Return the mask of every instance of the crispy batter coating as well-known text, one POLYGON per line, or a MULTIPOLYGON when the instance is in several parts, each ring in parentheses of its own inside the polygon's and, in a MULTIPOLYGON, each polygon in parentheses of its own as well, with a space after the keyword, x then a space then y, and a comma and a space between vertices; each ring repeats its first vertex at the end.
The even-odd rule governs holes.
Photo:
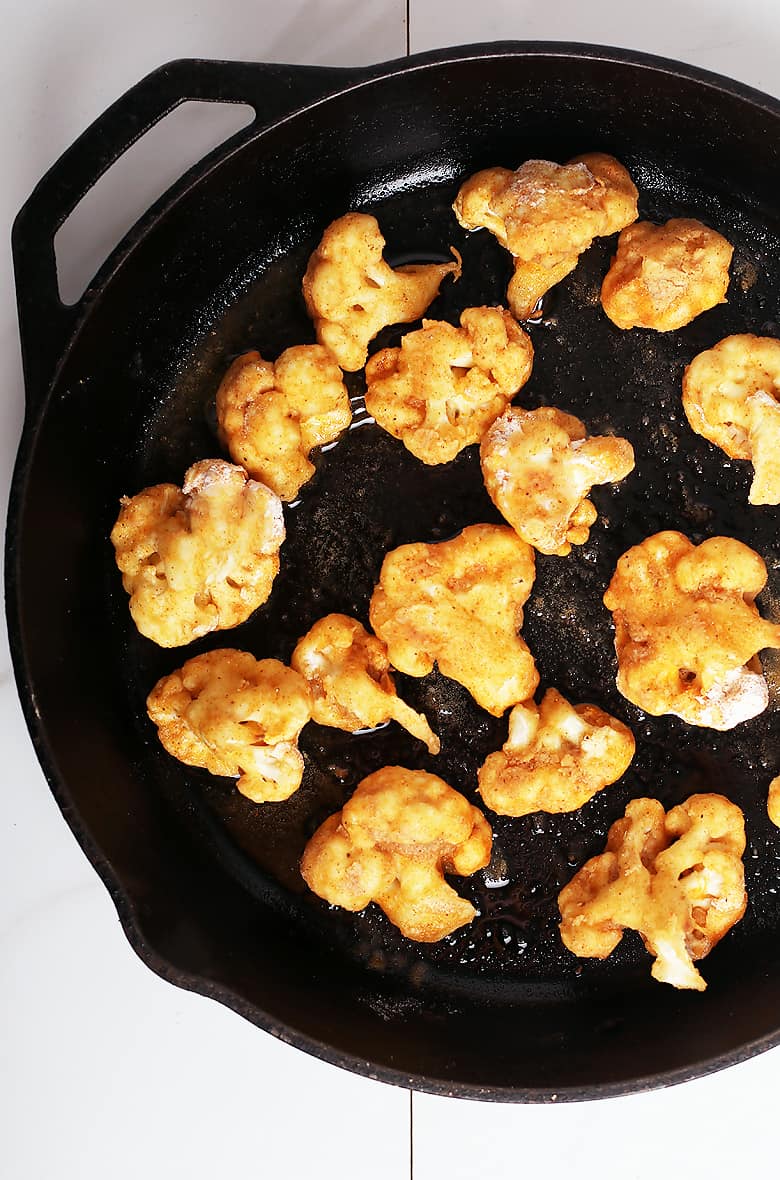
POLYGON ((315 833, 304 850, 300 871, 312 891, 329 902, 356 913, 374 900, 405 937, 421 942, 436 942, 472 920, 477 911, 444 880, 444 873, 469 875, 486 866, 491 858, 492 832, 483 814, 437 776, 389 765, 365 778, 341 812, 330 817, 315 833))
POLYGON ((415 543, 402 546, 386 554, 370 606, 371 626, 386 645, 391 664, 401 672, 418 677, 428 674, 436 662, 441 672, 465 686, 480 706, 498 717, 511 706, 532 696, 539 681, 534 659, 518 632, 523 622, 522 608, 530 593, 535 573, 533 550, 507 527, 482 524, 467 527, 454 539, 434 544, 415 543))
POLYGON ((403 442, 409 451, 428 465, 450 462, 466 446, 479 442, 488 426, 500 415, 516 392, 525 384, 531 373, 533 354, 531 340, 506 310, 494 307, 477 307, 463 310, 459 329, 446 322, 424 320, 422 329, 404 335, 400 348, 388 348, 375 354, 366 365, 366 407, 381 427, 403 442))
POLYGON ((348 213, 327 226, 320 243, 310 259, 303 282, 303 294, 320 343, 330 350, 343 370, 358 371, 366 362, 368 344, 381 329, 391 324, 411 322, 419 318, 437 295, 441 282, 448 273, 460 277, 460 258, 454 250, 455 262, 445 264, 413 265, 391 268, 383 258, 385 241, 374 216, 358 213, 348 213))
POLYGON ((158 729, 160 741, 169 754, 189 765, 201 767, 216 775, 238 776, 237 789, 255 802, 280 801, 288 798, 299 788, 305 764, 296 744, 300 731, 311 718, 311 700, 306 681, 296 672, 274 659, 258 661, 248 653, 231 649, 217 649, 188 660, 181 669, 161 679, 147 698, 147 712, 158 729))
POLYGON ((520 816, 539 811, 554 813, 573 811, 582 806, 598 792, 621 777, 628 767, 635 753, 635 740, 628 727, 596 706, 585 704, 574 707, 552 688, 545 693, 540 706, 531 701, 515 706, 510 714, 508 738, 501 750, 490 754, 478 772, 479 792, 486 806, 501 815, 520 816))
POLYGON ((629 802, 624 817, 611 826, 605 852, 589 860, 559 894, 561 939, 570 951, 581 957, 606 958, 618 945, 625 929, 638 930, 653 959, 652 976, 677 988, 704 990, 707 984, 692 963, 704 957, 744 914, 746 903, 742 858, 745 848, 744 818, 741 809, 720 794, 698 794, 666 813, 658 800, 643 798, 629 802))
POLYGON ((461 187, 453 207, 460 224, 466 229, 487 228, 515 257, 515 272, 507 291, 508 304, 517 319, 528 319, 542 296, 574 269, 581 253, 591 245, 595 237, 613 234, 636 219, 638 193, 626 169, 612 157, 602 153, 588 153, 562 165, 542 160, 528 160, 515 173, 505 168, 491 168, 475 174, 461 187))
POLYGON ((691 724, 725 731, 765 710, 769 692, 756 654, 766 647, 780 647, 780 626, 760 617, 754 599, 766 583, 766 569, 762 558, 742 542, 728 537, 712 537, 696 547, 680 532, 663 531, 648 538, 622 555, 603 600, 614 615, 618 664, 617 686, 626 698, 651 715, 674 714, 691 724))
POLYGON ((598 515, 594 505, 587 498, 593 484, 622 481, 634 467, 634 450, 626 439, 610 436, 586 437, 585 425, 577 418, 552 407, 543 407, 530 411, 511 406, 487 431, 480 447, 481 468, 487 491, 501 513, 521 538, 541 552, 563 556, 569 553, 573 544, 584 544, 598 515))
POLYGON ((216 408, 220 439, 234 460, 254 478, 266 484, 284 501, 294 500, 300 489, 313 475, 315 468, 308 458, 312 448, 334 441, 348 427, 351 420, 351 407, 340 369, 327 350, 320 345, 302 345, 286 349, 275 363, 264 361, 258 352, 250 351, 237 358, 230 366, 217 391, 216 408))
POLYGON ((164 648, 182 645, 210 632, 239 625, 268 598, 279 567, 279 550, 285 536, 281 501, 269 488, 248 478, 243 469, 220 460, 202 460, 188 469, 181 489, 172 484, 155 485, 121 501, 121 509, 111 535, 125 590, 130 594, 130 611, 138 631, 164 648))
POLYGON ((312 717, 317 723, 353 732, 366 728, 375 728, 393 719, 426 745, 431 754, 439 754, 440 743, 424 716, 416 712, 398 697, 390 669, 390 664, 384 644, 365 630, 358 621, 341 614, 331 614, 318 621, 298 643, 291 658, 291 666, 308 681, 313 700, 312 717))
POLYGON ((728 336, 710 349, 698 354, 686 369, 683 380, 683 405, 689 422, 694 431, 719 447, 732 458, 750 460, 754 467, 754 476, 749 495, 750 504, 780 505, 780 340, 748 334, 728 336))
POLYGON ((768 791, 767 808, 768 814, 772 823, 780 828, 780 774, 771 780, 768 791))
POLYGON ((722 235, 694 219, 673 219, 661 225, 639 221, 620 232, 616 254, 601 287, 601 300, 605 313, 621 330, 639 327, 665 332, 683 327, 703 312, 725 301, 733 248, 722 235))

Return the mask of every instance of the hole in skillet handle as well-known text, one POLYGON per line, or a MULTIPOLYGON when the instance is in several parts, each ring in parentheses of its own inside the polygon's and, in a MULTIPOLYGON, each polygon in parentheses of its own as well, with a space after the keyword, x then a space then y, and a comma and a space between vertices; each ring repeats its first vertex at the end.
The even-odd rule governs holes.
POLYGON ((223 104, 211 101, 185 101, 164 117, 131 146, 92 186, 56 232, 54 242, 59 297, 65 306, 75 306, 102 264, 145 211, 191 167, 255 119, 256 111, 249 104, 223 104))

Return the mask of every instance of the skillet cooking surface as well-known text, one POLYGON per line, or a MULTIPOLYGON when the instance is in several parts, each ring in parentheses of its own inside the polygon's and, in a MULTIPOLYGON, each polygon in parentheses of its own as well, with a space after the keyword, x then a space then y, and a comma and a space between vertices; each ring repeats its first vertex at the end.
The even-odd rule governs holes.
MULTIPOLYGON (((770 575, 761 613, 780 615, 780 564, 775 509, 746 507, 751 470, 691 433, 681 408, 682 370, 695 354, 733 331, 780 335, 775 294, 780 282, 780 217, 760 185, 746 189, 735 152, 717 138, 718 118, 653 84, 654 118, 618 103, 621 70, 643 91, 625 64, 568 61, 555 79, 538 58, 523 68, 502 59, 463 62, 390 84, 377 100, 338 98, 268 134, 262 152, 251 142, 187 194, 144 238, 97 302, 61 375, 36 444, 33 465, 61 489, 55 509, 30 479, 24 529, 28 580, 62 578, 60 609, 39 588, 25 601, 39 628, 27 653, 51 749, 85 822, 128 892, 141 939, 172 965, 152 964, 190 986, 230 988, 229 1001, 266 1026, 276 1017, 322 1043, 315 1050, 333 1058, 332 1044, 383 1068, 413 1074, 416 1086, 494 1097, 531 1086, 580 1097, 629 1088, 657 1072, 689 1070, 775 1029, 765 1015, 776 993, 780 835, 766 817, 767 781, 779 770, 780 714, 775 693, 765 714, 723 735, 642 714, 616 692, 612 619, 600 601, 620 553, 661 528, 679 529, 696 542, 720 533, 740 538, 764 556, 770 575), (348 377, 355 415, 351 431, 316 458, 317 474, 286 513, 287 535, 271 599, 245 624, 180 649, 160 650, 134 630, 107 539, 120 495, 163 480, 179 483, 189 463, 222 453, 213 429, 213 393, 231 358, 249 347, 272 359, 290 345, 315 340, 299 289, 307 259, 330 219, 354 208, 377 215, 391 262, 446 260, 452 244, 463 254, 463 278, 444 287, 426 315, 456 322, 463 307, 504 302, 510 259, 489 233, 461 231, 450 208, 460 183, 478 168, 596 150, 612 151, 627 166, 640 191, 640 218, 698 217, 723 232, 735 248, 728 302, 675 333, 621 332, 604 317, 597 294, 617 239, 598 239, 528 327, 535 348, 534 374, 515 402, 528 408, 551 403, 584 419, 590 433, 621 433, 635 446, 636 469, 622 484, 593 489, 599 516, 587 543, 564 558, 540 556, 523 630, 543 680, 574 702, 593 702, 629 723, 637 738, 637 754, 625 777, 574 814, 507 819, 488 812, 496 845, 490 870, 452 882, 480 911, 475 923, 430 947, 406 942, 375 906, 357 917, 329 907, 305 890, 296 865, 306 839, 369 772, 389 763, 430 770, 475 801, 476 769, 506 737, 507 721, 481 711, 463 688, 435 672, 422 680, 397 675, 400 696, 427 715, 443 746, 436 758, 395 724, 356 737, 310 723, 300 738, 307 766, 302 788, 288 802, 257 807, 225 781, 178 764, 160 749, 143 703, 155 680, 200 651, 229 646, 288 661, 295 642, 321 615, 338 610, 368 623, 368 603, 384 554, 401 543, 447 539, 471 523, 501 520, 482 486, 476 446, 445 466, 427 468, 365 416, 362 374, 348 377), (651 795, 668 807, 707 789, 722 792, 746 810, 746 917, 701 965, 709 992, 686 996, 649 980, 650 959, 633 933, 606 962, 576 959, 557 937, 557 893, 586 859, 603 849, 607 829, 634 796, 651 795), (346 1005, 330 1020, 276 1011, 249 976, 282 954, 264 926, 281 934, 296 985, 321 989, 321 1003, 346 1005), (185 859, 176 887, 187 912, 172 921, 131 845, 152 814, 171 873, 185 859), (227 968, 197 927, 219 924, 240 967, 227 968), (59 672, 64 663, 74 686, 65 718, 59 672), (33 538, 51 518, 48 563, 33 538)), ((385 330, 370 350, 396 343, 411 325, 385 330)), ((771 653, 762 662, 775 690, 780 661, 771 653)))
MULTIPOLYGON (((678 528, 697 543, 711 535, 735 535, 764 555, 774 574, 762 602, 780 592, 780 554, 776 538, 776 508, 746 508, 751 465, 727 461, 721 452, 693 434, 680 407, 682 369, 697 352, 732 332, 777 330, 766 312, 772 282, 780 283, 780 267, 768 274, 763 259, 763 229, 691 185, 670 187, 667 179, 635 156, 625 161, 642 194, 639 216, 655 220, 700 215, 736 245, 729 302, 677 333, 621 332, 605 318, 597 297, 618 236, 598 241, 567 280, 547 297, 540 323, 530 326, 535 352, 533 376, 514 401, 522 406, 555 405, 584 419, 592 433, 618 433, 636 447, 636 469, 624 482, 593 490, 600 517, 588 541, 565 558, 537 556, 537 575, 522 631, 538 663, 543 689, 555 685, 569 700, 594 702, 628 722, 638 739, 638 752, 625 777, 574 814, 511 819, 488 813, 497 839, 492 871, 455 884, 482 912, 476 923, 429 947, 411 944, 375 907, 359 918, 329 908, 304 890, 296 866, 307 837, 349 798, 361 777, 393 762, 437 773, 476 802, 476 769, 506 738, 508 713, 499 720, 479 708, 465 689, 437 673, 421 678, 397 676, 401 695, 428 716, 443 748, 435 757, 396 724, 356 737, 311 723, 301 735, 308 770, 301 790, 286 803, 259 807, 236 792, 233 781, 166 765, 162 782, 172 798, 191 800, 221 821, 264 872, 322 914, 322 935, 377 966, 447 982, 452 974, 484 986, 496 975, 527 992, 605 977, 626 981, 649 970, 649 959, 632 937, 605 963, 575 958, 556 936, 557 894, 585 859, 603 850, 608 827, 635 795, 655 795, 668 809, 695 791, 720 790, 750 810, 752 842, 746 859, 751 913, 737 930, 744 937, 778 923, 777 873, 780 837, 765 815, 765 796, 780 741, 780 711, 776 708, 728 733, 700 730, 674 718, 648 718, 615 689, 614 628, 601 598, 621 553, 661 528, 678 528)), ((333 610, 356 616, 367 627, 369 600, 387 550, 412 541, 440 541, 477 522, 503 522, 484 489, 476 445, 447 465, 428 468, 364 414, 362 374, 350 379, 356 421, 347 437, 316 459, 318 473, 286 515, 288 534, 271 600, 243 626, 211 635, 191 648, 164 652, 129 630, 126 654, 129 711, 148 729, 142 704, 153 683, 197 651, 230 646, 289 662, 293 646, 314 621, 333 610)), ((186 371, 147 426, 131 490, 180 475, 197 458, 223 453, 209 427, 216 384, 234 353, 252 347, 273 358, 288 344, 315 341, 300 295, 300 280, 317 237, 306 236, 230 310, 229 327, 195 353, 196 378, 186 371)), ((457 284, 448 283, 427 315, 457 323, 462 308, 503 302, 511 267, 507 254, 487 232, 469 235, 458 227, 450 206, 469 165, 448 181, 406 192, 403 174, 383 200, 364 203, 356 193, 346 207, 374 212, 387 236, 391 261, 446 259, 445 251, 423 251, 424 244, 453 243, 463 256, 463 276, 457 284)), ((126 595, 118 589, 117 627, 128 633, 126 595)), ((405 328, 388 329, 371 348, 398 343, 405 328)), ((718 968, 713 957, 703 965, 705 978, 718 968)), ((515 167, 527 155, 493 161, 515 167)))

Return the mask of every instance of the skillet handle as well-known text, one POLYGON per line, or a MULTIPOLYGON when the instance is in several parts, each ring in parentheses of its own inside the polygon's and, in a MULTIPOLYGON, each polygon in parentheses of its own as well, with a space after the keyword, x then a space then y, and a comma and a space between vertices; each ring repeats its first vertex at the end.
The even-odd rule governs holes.
POLYGON ((370 74, 370 69, 347 69, 181 59, 165 65, 150 73, 106 110, 49 169, 17 215, 11 233, 28 418, 40 408, 68 342, 92 294, 89 286, 76 305, 68 306, 60 300, 54 246, 55 233, 93 185, 124 152, 160 120, 185 101, 194 100, 250 104, 255 109, 256 120, 226 142, 231 143, 253 135, 309 103, 370 74))

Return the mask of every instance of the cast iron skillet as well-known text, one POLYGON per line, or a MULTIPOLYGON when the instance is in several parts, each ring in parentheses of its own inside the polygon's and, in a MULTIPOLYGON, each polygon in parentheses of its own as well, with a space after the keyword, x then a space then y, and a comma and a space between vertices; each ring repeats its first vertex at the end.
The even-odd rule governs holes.
POLYGON ((7 525, 7 610, 17 680, 33 741, 63 815, 111 892, 130 942, 150 967, 172 982, 216 998, 282 1039, 354 1071, 433 1092, 497 1100, 584 1099, 677 1082, 735 1062, 778 1042, 780 836, 765 817, 766 786, 778 766, 778 706, 725 736, 642 715, 615 692, 611 623, 600 597, 620 552, 661 527, 681 528, 694 540, 726 532, 758 548, 771 570, 763 609, 777 615, 780 557, 773 509, 747 508, 748 472, 687 429, 678 396, 682 369, 693 354, 734 330, 778 334, 776 289, 780 279, 780 104, 743 86, 672 62, 588 46, 501 44, 442 51, 363 71, 177 61, 151 74, 107 111, 55 165, 18 215, 13 237, 28 403, 7 525), (366 773, 386 763, 427 767, 472 795, 477 765, 504 737, 506 722, 483 714, 460 688, 437 674, 420 681, 398 677, 402 694, 428 714, 444 745, 437 760, 395 726, 355 738, 311 725, 304 732, 306 781, 289 803, 256 808, 225 782, 183 767, 163 753, 145 716, 143 698, 158 677, 198 651, 228 644, 282 659, 316 617, 335 609, 363 618, 383 553, 402 542, 445 538, 472 522, 498 519, 481 486, 474 447, 446 467, 426 469, 361 413, 361 379, 351 381, 359 426, 319 459, 317 475, 288 514, 281 572, 269 603, 243 626, 182 649, 164 652, 134 632, 107 540, 120 494, 181 476, 192 460, 219 453, 209 407, 229 358, 251 345, 272 358, 288 345, 313 339, 299 291, 306 260, 328 221, 351 208, 378 214, 392 262, 448 258, 450 244, 463 251, 464 278, 446 288, 431 313, 453 318, 465 305, 501 301, 509 271, 507 257, 489 235, 460 232, 449 207, 460 182, 477 168, 599 149, 617 154, 639 183, 643 216, 695 215, 723 230, 736 247, 729 301, 676 334, 619 333, 602 316, 596 294, 614 242, 598 241, 531 326, 537 361, 523 404, 553 403, 584 418, 592 430, 624 432, 637 450, 637 470, 623 485, 595 493, 600 516, 589 543, 565 559, 541 558, 525 631, 543 678, 575 701, 592 701, 629 720, 640 748, 627 776, 574 815, 494 821, 497 852, 490 872, 457 885, 481 910, 475 924, 432 948, 407 944, 374 908, 356 917, 333 911, 304 890, 295 866, 305 839, 366 773), (748 915, 702 965, 709 989, 693 996, 650 981, 648 958, 633 935, 604 963, 577 960, 560 945, 555 925, 557 891, 587 857, 602 849, 607 828, 631 797, 650 793, 670 805, 703 788, 723 791, 746 809, 748 915), (191 171, 140 221, 73 309, 58 299, 52 241, 55 230, 94 180, 130 143, 185 98, 250 102, 257 121, 191 171))

